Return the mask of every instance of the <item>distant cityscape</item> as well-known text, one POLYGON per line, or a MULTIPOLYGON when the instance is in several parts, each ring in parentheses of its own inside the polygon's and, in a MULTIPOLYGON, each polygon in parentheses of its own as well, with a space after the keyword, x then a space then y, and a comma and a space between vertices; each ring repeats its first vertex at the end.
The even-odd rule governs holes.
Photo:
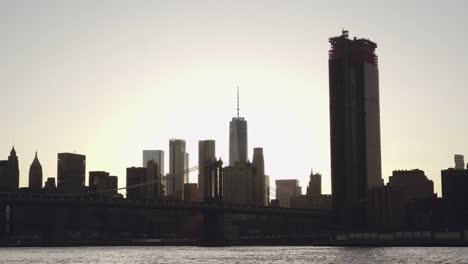
MULTIPOLYGON (((299 212, 306 214, 316 213, 317 222, 310 234, 315 234, 326 231, 342 232, 333 239, 346 241, 352 237, 348 232, 386 232, 392 234, 392 239, 396 239, 396 232, 411 230, 411 236, 423 237, 422 229, 432 232, 444 231, 445 236, 468 240, 468 168, 461 153, 454 155, 454 168, 441 168, 442 197, 438 197, 434 192, 434 184, 421 169, 394 170, 386 185, 382 177, 381 153, 378 57, 375 52, 377 44, 367 39, 349 38, 348 30, 343 30, 341 35, 330 38, 329 71, 331 172, 332 194, 322 194, 322 174, 311 170, 309 183, 304 195, 297 179, 277 179, 273 188, 269 176, 265 174, 264 149, 260 147, 253 148, 251 160, 249 154, 247 120, 239 114, 239 87, 237 97, 237 114, 229 123, 229 163, 217 158, 215 140, 207 139, 198 141, 198 164, 190 166, 185 139, 169 139, 169 152, 162 150, 142 150, 142 165, 126 168, 126 187, 118 188, 118 177, 104 171, 90 171, 86 176, 86 155, 74 153, 57 153, 57 176, 44 179, 37 151, 30 167, 28 187, 19 188, 20 173, 18 163, 18 155, 13 147, 7 160, 0 161, 0 195, 2 199, 2 236, 48 233, 42 229, 46 224, 35 226, 24 224, 25 218, 36 217, 27 213, 12 214, 9 199, 13 197, 66 197, 80 197, 93 200, 112 201, 129 200, 149 203, 159 208, 157 204, 182 204, 187 201, 187 206, 213 202, 217 204, 244 205, 256 208, 258 214, 270 214, 264 207, 298 209, 303 211, 281 211, 283 215, 299 212), (198 171, 198 183, 189 183, 189 172, 198 171), (166 172, 165 153, 169 154, 169 167, 166 172), (88 175, 88 187, 84 184, 88 175)), ((233 237, 267 237, 268 231, 255 224, 256 219, 224 217, 222 221, 214 219, 210 224, 222 226, 226 239, 228 232, 233 237)), ((164 237, 164 232, 156 217, 145 221, 145 226, 152 226, 140 233, 150 233, 155 237, 164 237)), ((177 232, 183 233, 178 237, 191 237, 190 232, 182 232, 183 220, 178 219, 177 232)), ((284 231, 286 235, 308 233, 302 228, 284 231)), ((207 231, 213 240, 219 240, 215 231, 207 231)), ((117 221, 125 222, 128 217, 121 213, 117 221)), ((120 229, 116 228, 110 233, 119 233, 120 229)), ((174 220, 170 228, 175 228, 174 220)), ((67 224, 62 224, 65 231, 67 224)))

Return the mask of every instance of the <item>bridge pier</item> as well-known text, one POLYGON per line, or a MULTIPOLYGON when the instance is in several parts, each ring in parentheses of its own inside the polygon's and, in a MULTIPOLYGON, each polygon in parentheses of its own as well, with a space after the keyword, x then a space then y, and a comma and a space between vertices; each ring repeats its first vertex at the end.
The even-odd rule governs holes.
POLYGON ((202 238, 201 245, 214 247, 219 246, 225 246, 226 242, 224 234, 224 213, 222 200, 218 199, 207 200, 210 206, 203 210, 203 219, 204 217, 203 225, 202 238))

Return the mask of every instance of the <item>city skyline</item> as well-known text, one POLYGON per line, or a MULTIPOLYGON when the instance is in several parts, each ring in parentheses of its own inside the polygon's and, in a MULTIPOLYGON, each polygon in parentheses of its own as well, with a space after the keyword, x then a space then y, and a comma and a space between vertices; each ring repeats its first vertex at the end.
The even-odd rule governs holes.
MULTIPOLYGON (((6 99, 11 99, 0 107, 6 118, 0 149, 3 160, 7 157, 13 143, 16 147, 20 165, 20 186, 27 186, 29 168, 37 147, 43 169, 43 179, 56 176, 56 155, 60 152, 75 152, 87 155, 87 171, 105 170, 119 177, 119 185, 124 186, 125 168, 140 164, 141 150, 146 149, 164 149, 168 154, 167 141, 174 137, 187 140, 187 152, 191 154, 195 165, 198 140, 209 138, 216 140, 218 155, 228 161, 228 122, 235 113, 235 88, 239 83, 243 96, 242 113, 249 122, 249 153, 255 147, 264 147, 265 173, 275 179, 300 179, 300 185, 305 188, 311 168, 323 175, 324 193, 330 193, 328 103, 327 38, 338 34, 345 23, 352 36, 365 36, 379 43, 379 65, 381 69, 382 175, 387 183, 392 170, 421 168, 435 184, 435 190, 440 197, 440 169, 453 166, 453 154, 468 150, 466 143, 459 142, 466 129, 455 116, 465 110, 463 103, 465 91, 455 89, 466 82, 461 74, 466 66, 444 60, 464 52, 465 39, 429 58, 424 51, 436 49, 425 38, 445 39, 462 33, 455 22, 449 31, 442 32, 436 27, 436 34, 427 36, 421 32, 412 31, 416 36, 401 34, 394 40, 389 39, 400 27, 367 27, 359 22, 341 23, 319 28, 301 26, 291 33, 281 30, 276 35, 264 30, 270 26, 255 28, 250 32, 266 32, 260 43, 265 45, 272 40, 284 41, 255 56, 257 49, 245 44, 225 46, 231 39, 215 39, 222 49, 204 62, 195 54, 197 50, 209 55, 201 46, 205 42, 196 42, 194 49, 185 54, 193 57, 187 61, 169 60, 172 66, 165 71, 153 70, 161 65, 150 60, 132 61, 130 73, 119 78, 125 82, 116 86, 112 79, 127 69, 100 64, 112 54, 104 53, 96 61, 89 59, 82 60, 71 55, 74 47, 57 49, 58 55, 40 67, 40 72, 32 71, 38 66, 10 44, 4 44, 2 51, 12 51, 13 55, 5 54, 6 62, 2 63, 6 99), (103 76, 84 82, 79 80, 95 76, 83 68, 91 65, 103 70, 103 76), (62 59, 72 59, 62 74, 53 79, 52 73, 62 59), (290 57, 284 52, 296 46, 304 47, 310 44, 309 55, 293 50, 290 57), (237 60, 223 53, 230 50, 238 55, 247 50, 254 59, 243 56, 237 60), (433 71, 441 74, 439 79, 428 82, 424 77, 433 71), (299 160, 290 157, 283 163, 284 152, 299 153, 299 160), (193 97, 178 97, 192 90, 197 90, 199 96, 193 97), (162 81, 151 78, 155 72, 168 78, 162 81), (174 117, 187 117, 177 125, 170 119, 174 117), (450 101, 450 105, 439 106, 441 100, 450 101), (394 45, 402 54, 391 54, 394 45), (37 85, 37 90, 29 87, 36 87, 26 79, 32 79, 37 85), (98 88, 97 96, 86 97, 98 88), (155 115, 158 124, 149 126, 155 115), (440 91, 435 88, 426 92, 427 87, 443 87, 440 91), (107 97, 108 92, 115 92, 117 97, 107 97), (274 55, 274 59, 266 60, 266 55, 274 55), (79 68, 72 67, 73 62, 78 62, 79 68), (408 50, 402 49, 403 44, 409 45, 408 50), (221 62, 222 69, 213 68, 221 62), (414 79, 408 76, 411 68, 414 79), (433 60, 441 62, 428 65, 433 60)), ((24 35, 32 39, 36 36, 29 31, 43 24, 25 26, 17 22, 28 13, 23 9, 17 7, 18 17, 5 14, 2 19, 15 24, 24 35)), ((144 50, 150 54, 167 51, 167 47, 151 45, 155 40, 145 40, 141 33, 130 35, 149 46, 144 50)), ((47 44, 70 43, 65 34, 51 30, 53 37, 39 38, 47 44)), ((284 13, 278 10, 281 5, 276 3, 271 15, 262 14, 262 18, 276 26, 274 18, 284 13)), ((48 10, 42 10, 29 19, 52 23, 66 18, 51 17, 51 21, 42 21, 48 10)), ((304 6, 309 11, 315 6, 299 2, 286 10, 294 14, 302 14, 298 7, 304 6)), ((50 50, 40 43, 39 47, 26 49, 26 55, 50 50)), ((125 59, 124 39, 119 39, 116 50, 120 50, 119 59, 125 59)), ((78 25, 73 24, 70 32, 78 34, 77 41, 85 36, 78 25)), ((449 6, 441 11, 452 14, 450 19, 457 20, 460 14, 449 6)), ((23 37, 8 31, 11 43, 20 42, 23 37)), ((100 45, 95 49, 88 49, 85 55, 103 51, 100 45)), ((441 17, 434 15, 428 23, 428 28, 441 17)), ((98 24, 100 30, 113 29, 108 24, 98 24)), ((228 17, 227 25, 239 30, 243 29, 230 24, 235 19, 228 17)), ((301 18, 290 18, 297 26, 301 18)), ((191 177, 190 182, 196 182, 196 172, 191 177)), ((84 12, 92 19, 98 19, 93 14, 84 12)), ((110 12, 111 19, 117 19, 118 15, 110 12)), ((203 32, 203 28, 195 28, 195 32, 203 32)), ((405 12, 402 17, 411 20, 405 12)), ((206 28, 218 33, 214 27, 206 28)), ((95 38, 96 32, 89 32, 95 38)))

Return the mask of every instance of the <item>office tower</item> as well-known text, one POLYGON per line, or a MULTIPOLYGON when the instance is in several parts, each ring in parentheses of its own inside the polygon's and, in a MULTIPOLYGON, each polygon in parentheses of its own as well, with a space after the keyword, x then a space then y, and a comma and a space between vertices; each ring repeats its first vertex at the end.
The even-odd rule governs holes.
POLYGON ((9 155, 8 160, 0 161, 0 191, 9 192, 14 192, 18 191, 19 187, 19 172, 18 157, 16 156, 16 152, 14 146, 13 146, 9 155))
POLYGON ((143 200, 145 188, 143 184, 144 184, 147 172, 147 168, 141 167, 131 167, 126 169, 126 198, 132 200, 143 200))
POLYGON ((110 173, 103 171, 89 171, 89 186, 92 192, 96 192, 96 196, 107 197, 113 197, 118 194, 117 190, 118 186, 118 176, 110 176, 110 173))
POLYGON ((97 183, 96 182, 98 178, 105 178, 110 176, 110 173, 105 171, 89 171, 88 186, 93 188, 94 190, 97 183))
POLYGON ((179 200, 183 200, 184 190, 184 184, 188 179, 188 155, 186 152, 186 141, 179 139, 171 139, 169 143, 169 155, 170 153, 169 161, 170 165, 168 179, 168 187, 169 185, 168 194, 173 198, 179 200))
POLYGON ((300 195, 299 190, 300 192, 299 181, 296 179, 286 179, 282 180, 276 180, 276 198, 279 202, 279 206, 289 208, 290 206, 291 198, 294 198, 300 195))
POLYGON ((252 164, 255 166, 256 170, 254 181, 254 199, 256 204, 264 206, 265 205, 265 175, 264 162, 263 149, 261 148, 254 148, 252 164))
POLYGON ((164 151, 162 150, 143 150, 143 162, 142 167, 146 167, 148 162, 148 161, 153 160, 158 164, 160 173, 162 175, 164 175, 164 151))
POLYGON ((444 212, 446 220, 446 226, 451 227, 466 227, 468 220, 468 174, 468 170, 464 169, 455 169, 450 168, 442 171, 441 170, 442 191, 442 196, 444 207, 444 212))
POLYGON ((116 176, 107 176, 109 177, 102 178, 98 178, 96 184, 96 190, 98 194, 98 196, 109 197, 115 197, 119 195, 117 190, 118 188, 118 177, 116 176))
POLYGON ((309 196, 318 196, 322 195, 321 185, 321 178, 322 178, 321 174, 317 173, 314 174, 313 171, 311 171, 310 178, 306 193, 309 196))
POLYGON ((162 193, 163 191, 160 171, 157 162, 153 160, 149 160, 146 167, 147 169, 146 177, 144 182, 146 183, 145 188, 145 196, 144 194, 145 199, 152 200, 156 200, 162 197, 162 193))
POLYGON ((456 154, 455 156, 454 154, 455 168, 456 169, 461 169, 461 170, 465 169, 464 156, 460 154, 456 154))
POLYGON ((198 169, 199 173, 198 178, 198 190, 200 194, 201 199, 209 198, 214 196, 213 192, 214 188, 213 187, 215 183, 214 176, 211 172, 209 166, 215 162, 216 162, 215 144, 215 140, 202 140, 198 142, 198 169))
POLYGON ((224 201, 229 203, 242 204, 247 204, 254 205, 258 203, 255 197, 254 180, 256 176, 256 170, 255 166, 251 163, 247 162, 236 162, 234 166, 224 167, 223 171, 224 175, 224 201))
POLYGON ((38 159, 37 152, 38 151, 36 151, 34 160, 30 166, 29 175, 29 187, 33 192, 42 190, 42 186, 43 176, 42 167, 38 159))
POLYGON ((244 118, 239 116, 239 90, 237 90, 237 117, 232 118, 230 122, 229 147, 229 165, 234 166, 236 162, 240 161, 241 162, 248 162, 248 147, 247 126, 247 122, 244 118))
POLYGON ((58 153, 57 180, 57 187, 60 192, 67 193, 74 193, 83 192, 85 185, 86 158, 85 155, 76 154, 72 153, 58 153))
POLYGON ((330 38, 331 48, 329 52, 329 84, 330 106, 331 168, 333 203, 333 216, 338 225, 357 226, 364 225, 366 192, 369 188, 382 186, 381 167, 379 100, 379 78, 377 58, 375 51, 377 44, 367 39, 348 39, 348 31, 343 30, 342 35, 330 38))
POLYGON ((398 186, 402 189, 402 193, 405 195, 405 199, 409 200, 429 198, 434 196, 434 185, 433 181, 428 179, 424 171, 417 169, 412 170, 396 170, 392 172, 392 176, 389 177, 389 181, 386 186, 398 186))

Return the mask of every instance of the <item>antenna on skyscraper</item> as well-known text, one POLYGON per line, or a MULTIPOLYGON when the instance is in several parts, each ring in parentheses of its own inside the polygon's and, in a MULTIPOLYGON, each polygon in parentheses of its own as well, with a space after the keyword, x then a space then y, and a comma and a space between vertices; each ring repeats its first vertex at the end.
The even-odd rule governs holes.
POLYGON ((237 116, 239 119, 239 86, 237 86, 237 116))

